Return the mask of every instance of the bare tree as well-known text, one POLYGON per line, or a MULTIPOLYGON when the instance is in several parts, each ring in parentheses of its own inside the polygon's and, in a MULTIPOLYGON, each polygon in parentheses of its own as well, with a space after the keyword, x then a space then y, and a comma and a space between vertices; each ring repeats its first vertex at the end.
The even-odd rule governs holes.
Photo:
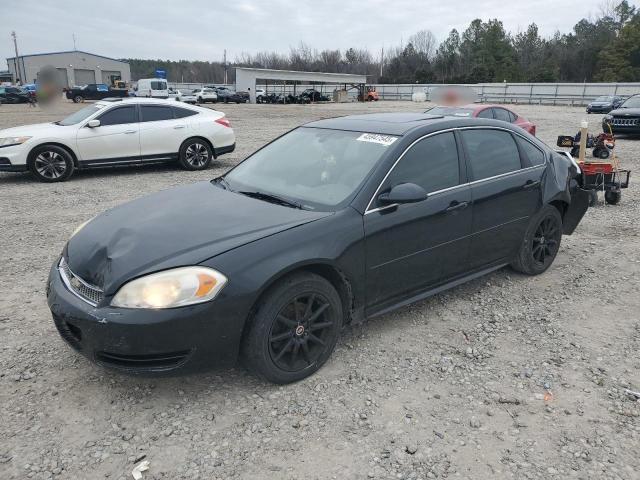
POLYGON ((437 41, 433 33, 428 30, 422 30, 409 37, 408 42, 412 44, 417 53, 424 57, 428 60, 432 60, 435 54, 437 45, 437 41))

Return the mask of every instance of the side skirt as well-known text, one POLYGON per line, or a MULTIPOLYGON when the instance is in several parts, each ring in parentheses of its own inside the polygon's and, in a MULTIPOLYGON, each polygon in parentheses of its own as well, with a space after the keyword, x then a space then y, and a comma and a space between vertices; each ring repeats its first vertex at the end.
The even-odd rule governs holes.
POLYGON ((111 166, 142 165, 140 164, 155 163, 169 161, 174 161, 178 159, 178 153, 167 153, 165 154, 146 155, 138 157, 119 157, 91 160, 84 160, 78 162, 80 168, 95 168, 111 166))
POLYGON ((500 269, 508 265, 508 263, 502 263, 480 270, 468 275, 456 279, 436 287, 424 291, 394 304, 366 314, 366 318, 372 318, 389 313, 395 310, 422 300, 465 283, 483 276, 500 269))

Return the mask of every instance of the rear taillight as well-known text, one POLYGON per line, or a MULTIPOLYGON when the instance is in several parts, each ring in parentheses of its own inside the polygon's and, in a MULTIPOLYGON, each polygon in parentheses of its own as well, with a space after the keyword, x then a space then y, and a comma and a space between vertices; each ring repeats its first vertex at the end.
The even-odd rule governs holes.
POLYGON ((231 128, 231 125, 229 120, 225 117, 221 117, 221 118, 215 120, 215 122, 225 127, 230 128, 231 128))

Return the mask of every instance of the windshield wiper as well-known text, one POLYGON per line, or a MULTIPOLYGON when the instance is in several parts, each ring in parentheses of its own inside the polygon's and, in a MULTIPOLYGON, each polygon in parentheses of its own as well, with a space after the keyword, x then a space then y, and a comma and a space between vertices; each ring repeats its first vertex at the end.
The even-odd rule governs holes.
POLYGON ((220 184, 224 189, 229 191, 233 191, 230 186, 228 182, 223 178, 225 177, 219 177, 215 179, 214 180, 214 181, 220 184))
POLYGON ((302 204, 285 198, 277 195, 258 191, 239 191, 238 193, 254 198, 290 207, 304 210, 305 209, 302 204))

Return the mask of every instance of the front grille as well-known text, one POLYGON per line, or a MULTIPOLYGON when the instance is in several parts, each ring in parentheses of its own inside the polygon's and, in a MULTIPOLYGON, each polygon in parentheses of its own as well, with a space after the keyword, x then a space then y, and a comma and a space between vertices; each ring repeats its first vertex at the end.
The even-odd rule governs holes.
POLYGON ((103 300, 104 294, 101 289, 86 282, 72 272, 66 262, 64 258, 61 258, 59 266, 59 270, 62 280, 70 291, 83 300, 92 305, 95 306, 103 300))
POLYGON ((622 118, 614 117, 611 122, 613 125, 620 126, 636 126, 640 124, 640 119, 638 118, 622 118))
POLYGON ((60 317, 54 314, 53 315, 54 323, 58 331, 63 339, 67 341, 74 349, 80 351, 82 348, 81 342, 82 338, 82 333, 80 329, 76 326, 64 320, 60 317))
POLYGON ((138 355, 123 355, 102 351, 96 353, 96 360, 103 365, 130 370, 169 370, 177 367, 181 365, 186 361, 190 351, 181 351, 162 354, 138 355))

